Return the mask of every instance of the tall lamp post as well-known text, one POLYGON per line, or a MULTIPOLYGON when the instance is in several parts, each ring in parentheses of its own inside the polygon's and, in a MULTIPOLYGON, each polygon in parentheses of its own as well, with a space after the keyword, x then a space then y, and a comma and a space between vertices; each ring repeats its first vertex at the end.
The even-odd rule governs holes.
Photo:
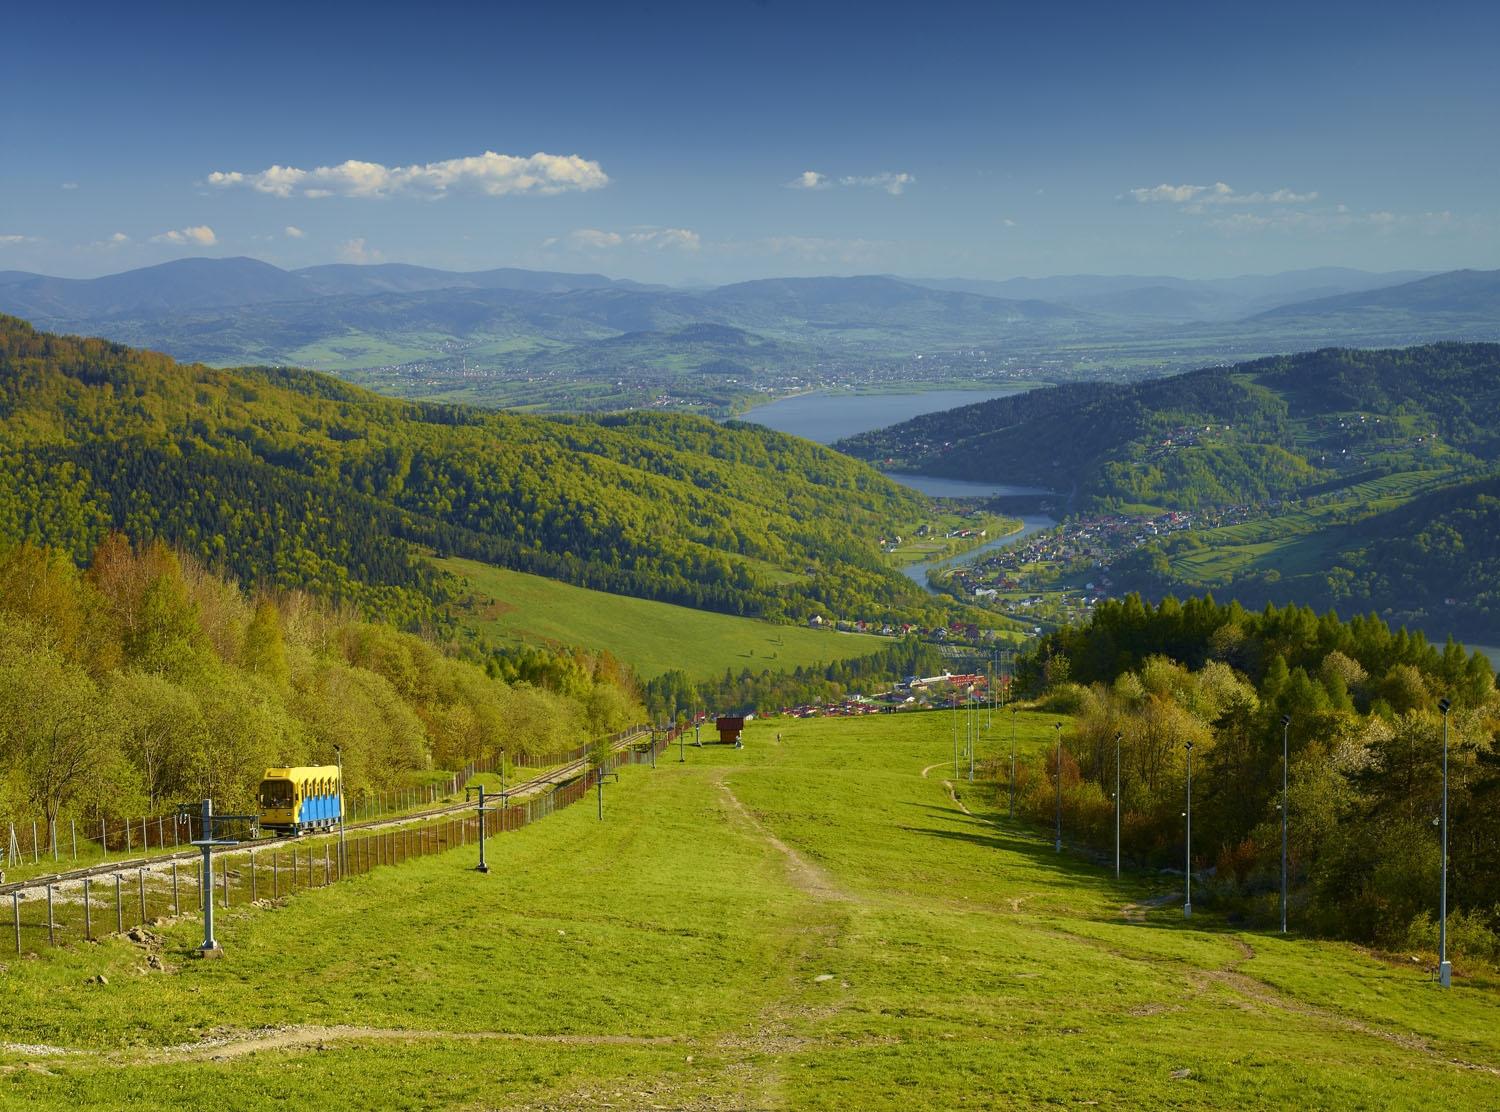
POLYGON ((1115 732, 1116 765, 1115 804, 1115 840, 1116 844, 1115 863, 1115 874, 1118 881, 1121 874, 1121 797, 1120 793, 1121 779, 1121 744, 1122 734, 1119 730, 1115 732))
POLYGON ((1185 900, 1183 913, 1185 918, 1190 918, 1192 913, 1191 892, 1191 815, 1192 793, 1192 755, 1193 743, 1189 740, 1185 745, 1187 761, 1187 809, 1185 813, 1186 823, 1185 878, 1185 900))
POLYGON ((1447 882, 1448 856, 1448 733, 1451 704, 1445 697, 1438 704, 1443 716, 1442 808, 1441 817, 1442 863, 1440 893, 1439 950, 1438 978, 1440 985, 1446 988, 1451 986, 1451 965, 1446 956, 1447 882))
POLYGON ((1013 820, 1014 814, 1016 767, 1016 719, 1017 711, 1013 706, 1010 711, 1012 727, 1009 786, 1009 802, 1008 817, 1013 820))
POLYGON ((1283 714, 1281 721, 1283 728, 1283 787, 1281 803, 1282 835, 1281 860, 1281 892, 1280 903, 1281 933, 1286 934, 1288 930, 1288 825, 1289 813, 1288 780, 1289 753, 1288 740, 1291 717, 1283 714))
POLYGON ((953 751, 954 779, 958 779, 958 734, 957 730, 958 718, 958 703, 956 687, 953 696, 953 714, 951 718, 953 751))
POLYGON ((1062 847, 1061 829, 1062 809, 1062 743, 1061 736, 1062 722, 1056 722, 1054 726, 1056 737, 1056 780, 1057 784, 1056 803, 1055 851, 1060 854, 1062 847))

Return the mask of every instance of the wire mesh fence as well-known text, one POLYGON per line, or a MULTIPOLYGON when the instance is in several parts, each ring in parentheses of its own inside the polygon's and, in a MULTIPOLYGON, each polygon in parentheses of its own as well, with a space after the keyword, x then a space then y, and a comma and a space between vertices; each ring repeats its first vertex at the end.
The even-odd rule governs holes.
MULTIPOLYGON (((13 947, 17 955, 117 934, 133 934, 184 917, 201 918, 205 885, 211 886, 215 907, 274 906, 297 893, 478 842, 481 818, 476 809, 407 823, 320 837, 216 852, 211 858, 210 875, 204 878, 201 855, 167 857, 123 867, 17 886, 7 893, 13 947)), ((513 803, 488 808, 482 818, 487 838, 521 829, 587 797, 603 776, 623 765, 652 763, 678 734, 671 729, 642 744, 616 749, 602 765, 583 768, 575 775, 513 803)), ((610 739, 616 745, 632 734, 627 731, 610 739)))
MULTIPOLYGON (((116 855, 143 856, 181 850, 203 835, 199 815, 178 816, 175 812, 136 818, 111 817, 7 820, 6 825, 7 843, 0 847, 0 868, 80 863, 116 855)), ((432 807, 461 794, 465 785, 478 775, 498 771, 501 755, 470 762, 444 780, 414 787, 385 790, 363 789, 346 793, 347 822, 364 822, 432 807)), ((592 743, 555 753, 514 756, 507 759, 512 768, 546 769, 582 760, 592 748, 592 743)), ((612 747, 650 731, 650 726, 635 726, 608 736, 612 747)))

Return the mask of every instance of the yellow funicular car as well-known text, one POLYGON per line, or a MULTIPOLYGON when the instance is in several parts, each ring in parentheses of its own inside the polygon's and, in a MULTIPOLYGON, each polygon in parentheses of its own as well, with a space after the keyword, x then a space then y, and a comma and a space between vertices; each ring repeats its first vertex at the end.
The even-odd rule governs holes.
POLYGON ((342 796, 339 770, 336 765, 267 768, 258 792, 260 828, 291 835, 337 826, 342 814, 342 796))

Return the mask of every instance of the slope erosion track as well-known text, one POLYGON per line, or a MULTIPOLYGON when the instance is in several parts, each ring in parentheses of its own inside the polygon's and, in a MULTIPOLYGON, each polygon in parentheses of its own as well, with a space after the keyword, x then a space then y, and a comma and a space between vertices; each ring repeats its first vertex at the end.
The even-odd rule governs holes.
MULTIPOLYGON (((160 940, 145 928, 197 913, 202 901, 201 852, 197 849, 119 861, 39 877, 0 887, 0 898, 10 896, 14 948, 17 954, 120 933, 147 949, 150 965, 161 968, 160 940), (115 884, 91 891, 91 880, 111 877, 115 884), (193 867, 178 871, 184 861, 193 867)), ((272 907, 301 888, 320 887, 416 856, 442 852, 477 842, 480 827, 474 800, 346 825, 342 849, 338 831, 300 839, 273 837, 248 840, 212 854, 212 882, 218 908, 247 903, 272 907)), ((587 753, 509 788, 484 815, 486 837, 522 828, 586 797, 599 778, 622 765, 652 762, 679 733, 638 727, 611 738, 611 757, 600 769, 587 753)))

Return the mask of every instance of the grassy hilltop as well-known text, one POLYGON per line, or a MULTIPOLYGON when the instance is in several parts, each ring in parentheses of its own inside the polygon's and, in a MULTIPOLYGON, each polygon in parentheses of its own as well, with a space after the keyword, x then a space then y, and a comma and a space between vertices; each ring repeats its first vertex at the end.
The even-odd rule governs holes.
MULTIPOLYGON (((933 714, 850 721, 754 723, 744 751, 688 748, 687 763, 631 768, 608 790, 604 824, 584 805, 491 844, 489 877, 470 871, 472 849, 381 871, 267 910, 234 909, 221 922, 224 962, 190 962, 193 924, 165 928, 155 972, 140 947, 116 940, 9 966, 12 1006, 0 1020, 0 1101, 13 1108, 211 1102, 218 1108, 255 1108, 316 1093, 325 1108, 521 1107, 950 1108, 1078 1103, 1205 1108, 1286 1105, 1335 1108, 1492 1106, 1500 1057, 1500 1001, 1493 983, 1471 974, 1443 994, 1414 966, 1389 964, 1350 946, 1238 931, 1204 913, 1184 923, 1170 877, 1113 877, 1005 820, 989 784, 950 794, 952 747, 948 716, 933 714)), ((1053 718, 1023 713, 1018 731, 1023 755, 1046 743, 1053 718)), ((1008 749, 1007 729, 998 720, 980 758, 1008 749)))

